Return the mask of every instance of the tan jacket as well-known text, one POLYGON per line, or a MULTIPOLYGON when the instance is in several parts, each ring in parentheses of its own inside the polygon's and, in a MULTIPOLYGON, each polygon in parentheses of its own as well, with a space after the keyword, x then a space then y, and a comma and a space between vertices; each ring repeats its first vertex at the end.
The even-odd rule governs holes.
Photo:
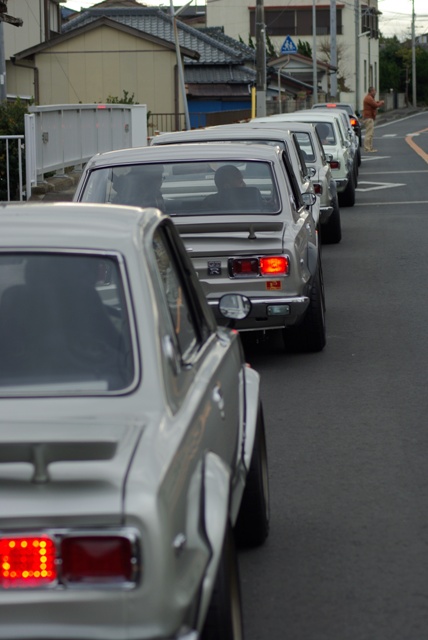
POLYGON ((365 119, 369 118, 374 119, 376 118, 377 110, 383 104, 380 102, 375 100, 369 92, 365 97, 363 103, 363 118, 365 119))

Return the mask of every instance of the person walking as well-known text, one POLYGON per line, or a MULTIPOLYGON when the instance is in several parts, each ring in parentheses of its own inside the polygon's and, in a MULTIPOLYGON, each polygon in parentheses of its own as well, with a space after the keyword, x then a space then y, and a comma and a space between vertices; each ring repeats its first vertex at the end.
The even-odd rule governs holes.
POLYGON ((379 101, 375 100, 376 90, 374 86, 370 86, 363 102, 363 117, 365 128, 364 151, 369 152, 376 152, 377 150, 373 148, 374 124, 378 108, 384 105, 384 100, 379 101))

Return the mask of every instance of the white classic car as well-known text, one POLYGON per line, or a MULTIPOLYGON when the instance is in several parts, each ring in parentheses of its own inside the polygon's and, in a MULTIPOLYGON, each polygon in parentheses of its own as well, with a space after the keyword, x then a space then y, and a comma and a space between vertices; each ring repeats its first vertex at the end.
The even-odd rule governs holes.
POLYGON ((255 118, 251 122, 269 122, 273 128, 276 122, 307 122, 315 125, 324 148, 325 153, 328 158, 336 184, 340 207, 355 206, 356 175, 357 163, 352 146, 340 116, 325 109, 325 111, 305 110, 284 114, 277 114, 261 118, 255 118))
MULTIPOLYGON (((243 630, 235 539, 246 545, 263 544, 269 529, 269 501, 266 447, 258 374, 244 363, 239 333, 218 327, 173 222, 158 210, 104 205, 69 204, 5 206, 2 210, 2 233, 0 248, 0 638, 7 640, 78 640, 243 639, 243 630)), ((243 297, 230 295, 221 302, 224 313, 233 319, 246 313, 248 303, 243 297)))
POLYGON ((321 351, 326 343, 324 288, 319 237, 313 217, 304 203, 296 182, 291 180, 286 152, 277 145, 229 143, 192 144, 188 143, 119 150, 96 155, 87 163, 74 196, 76 201, 129 204, 155 204, 172 217, 185 243, 208 300, 220 323, 219 300, 225 294, 239 292, 250 300, 251 308, 246 318, 235 322, 239 331, 281 330, 288 350, 321 351))

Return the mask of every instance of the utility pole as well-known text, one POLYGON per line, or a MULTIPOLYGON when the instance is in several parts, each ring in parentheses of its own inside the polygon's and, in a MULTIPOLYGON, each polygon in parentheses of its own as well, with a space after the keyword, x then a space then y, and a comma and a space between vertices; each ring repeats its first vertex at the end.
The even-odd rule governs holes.
POLYGON ((23 22, 22 19, 16 18, 7 14, 7 0, 0 1, 0 103, 7 100, 6 71, 5 49, 4 44, 4 35, 3 22, 9 23, 15 26, 22 26, 23 22))
POLYGON ((415 17, 414 0, 412 0, 412 104, 414 108, 417 106, 416 83, 416 54, 415 31, 415 17))
POLYGON ((313 76, 313 104, 316 104, 318 101, 318 86, 317 71, 316 38, 316 9, 315 0, 312 0, 312 27, 313 35, 312 54, 313 70, 312 68, 313 76))
POLYGON ((337 25, 336 4, 336 0, 331 0, 330 7, 330 36, 331 40, 330 53, 330 63, 335 69, 332 74, 331 77, 330 93, 333 98, 336 98, 337 94, 337 25))
POLYGON ((263 0, 256 0, 256 84, 256 109, 257 117, 262 116, 266 116, 266 43, 265 34, 264 9, 263 0))
POLYGON ((173 31, 175 44, 177 65, 178 71, 180 91, 183 103, 185 114, 185 122, 186 130, 190 130, 191 128, 186 91, 185 86, 183 64, 179 42, 177 22, 176 16, 190 4, 190 2, 183 6, 175 13, 174 10, 173 0, 170 0, 170 13, 173 24, 173 31))
POLYGON ((354 8, 355 16, 355 67, 356 71, 355 76, 355 112, 357 116, 360 110, 360 40, 359 36, 360 30, 360 21, 359 0, 355 0, 354 8))

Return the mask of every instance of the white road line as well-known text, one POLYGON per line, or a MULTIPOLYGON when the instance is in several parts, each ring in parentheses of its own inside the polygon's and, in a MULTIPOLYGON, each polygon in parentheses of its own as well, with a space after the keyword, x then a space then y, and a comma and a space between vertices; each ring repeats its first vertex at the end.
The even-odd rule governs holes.
MULTIPOLYGON (((377 172, 370 171, 369 175, 371 176, 376 175, 382 175, 387 174, 385 175, 398 174, 398 175, 409 174, 428 173, 428 169, 426 170, 421 170, 411 171, 413 170, 406 171, 402 170, 398 171, 391 171, 387 170, 383 171, 375 171, 377 172)), ((359 175, 365 175, 363 172, 359 175)))
POLYGON ((397 187, 406 186, 406 183, 393 183, 375 182, 363 181, 359 180, 358 185, 357 191, 364 192, 385 189, 397 187), (360 188, 363 186, 361 185, 369 185, 366 187, 360 188))
POLYGON ((361 203, 355 203, 354 207, 363 206, 372 206, 370 207, 377 206, 406 206, 418 204, 428 204, 428 201, 406 201, 404 202, 383 202, 361 203))
POLYGON ((381 137, 386 138, 390 138, 395 137, 398 135, 395 133, 393 134, 385 134, 381 137))
POLYGON ((391 156, 382 156, 376 155, 374 156, 368 157, 362 156, 361 161, 362 159, 362 162, 372 161, 376 161, 380 160, 387 159, 391 158, 391 156))

